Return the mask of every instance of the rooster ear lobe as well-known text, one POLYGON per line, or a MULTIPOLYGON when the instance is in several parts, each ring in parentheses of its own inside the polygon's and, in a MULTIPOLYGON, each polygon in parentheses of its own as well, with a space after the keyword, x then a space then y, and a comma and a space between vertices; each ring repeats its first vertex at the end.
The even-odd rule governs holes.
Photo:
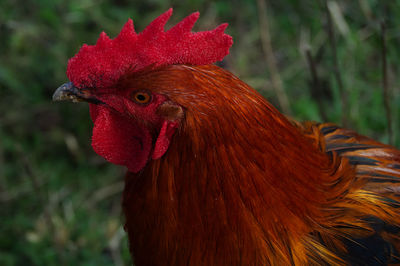
POLYGON ((175 131, 178 126, 178 122, 166 121, 168 120, 164 121, 162 126, 158 137, 156 141, 152 155, 152 159, 158 159, 162 157, 168 149, 169 146, 173 135, 175 131))
POLYGON ((152 155, 152 159, 158 159, 162 157, 168 149, 173 135, 178 127, 178 126, 184 115, 184 112, 182 107, 178 105, 171 101, 165 101, 157 110, 157 114, 164 118, 164 120, 160 130, 159 135, 157 138, 152 155))

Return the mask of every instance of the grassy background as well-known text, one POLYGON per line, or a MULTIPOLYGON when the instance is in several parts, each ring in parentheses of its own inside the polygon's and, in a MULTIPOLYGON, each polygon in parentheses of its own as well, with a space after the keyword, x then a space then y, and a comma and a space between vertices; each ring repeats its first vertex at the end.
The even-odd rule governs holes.
POLYGON ((389 94, 395 146, 400 147, 399 127, 400 109, 399 84, 400 40, 400 1, 357 0, 351 1, 345 0, 329 1, 328 13, 324 1, 306 0, 268 1, 265 9, 260 5, 261 1, 193 0, 183 4, 176 0, 165 1, 157 0, 143 1, 139 4, 126 0, 5 0, 0 3, 0 265, 124 265, 131 263, 127 248, 127 239, 123 232, 120 202, 124 169, 109 164, 95 154, 90 147, 91 124, 86 104, 51 103, 51 95, 58 86, 66 81, 65 71, 68 58, 74 55, 84 41, 93 45, 102 29, 114 38, 129 17, 134 18, 136 31, 141 31, 151 20, 172 6, 175 12, 168 25, 173 25, 191 12, 198 10, 202 14, 194 30, 210 29, 223 22, 230 22, 227 32, 233 36, 235 42, 230 54, 223 65, 254 87, 280 108, 279 96, 287 96, 289 103, 284 109, 300 120, 325 120, 347 125, 361 133, 387 143, 388 139, 384 100, 382 96, 382 45, 381 22, 385 21, 386 29, 389 94), (260 35, 270 32, 272 49, 278 71, 272 74, 281 79, 285 93, 280 95, 275 92, 266 58, 267 43, 261 41, 260 35), (335 75, 335 57, 329 32, 330 28, 334 30, 338 67, 347 104, 342 109, 342 96, 335 75), (318 75, 318 86, 312 80, 306 50, 312 56, 318 75), (267 19, 268 25, 259 22, 260 15, 267 19), (328 14, 332 16, 332 27, 329 27, 328 14))

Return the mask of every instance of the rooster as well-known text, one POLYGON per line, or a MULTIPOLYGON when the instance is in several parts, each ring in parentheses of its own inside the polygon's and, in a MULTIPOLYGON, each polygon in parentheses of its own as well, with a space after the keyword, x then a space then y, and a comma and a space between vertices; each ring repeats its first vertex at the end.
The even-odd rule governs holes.
POLYGON ((399 211, 400 151, 394 148, 332 124, 309 122, 299 123, 285 117, 257 92, 231 73, 213 64, 227 56, 233 39, 223 32, 228 24, 223 24, 213 30, 195 33, 190 30, 200 15, 194 12, 169 30, 164 32, 164 26, 172 13, 172 8, 151 22, 140 35, 135 32, 132 20, 128 21, 114 40, 102 32, 95 46, 84 45, 68 63, 67 74, 70 81, 57 89, 53 96, 53 100, 87 101, 90 105, 90 114, 94 124, 92 142, 94 151, 111 163, 127 166, 123 199, 123 208, 126 219, 125 228, 129 238, 130 249, 136 265, 380 265, 400 263, 400 216, 399 211))

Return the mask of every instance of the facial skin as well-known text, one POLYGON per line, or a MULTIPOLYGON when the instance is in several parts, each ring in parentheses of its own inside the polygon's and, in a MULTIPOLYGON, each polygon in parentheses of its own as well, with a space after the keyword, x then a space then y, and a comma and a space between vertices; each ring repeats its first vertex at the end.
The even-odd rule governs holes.
POLYGON ((60 87, 52 97, 56 100, 60 100, 67 99, 75 101, 90 101, 90 114, 94 124, 92 140, 92 144, 94 151, 110 162, 115 164, 124 165, 132 172, 138 172, 144 167, 149 159, 157 159, 164 155, 168 148, 171 138, 179 124, 179 120, 183 113, 182 108, 169 100, 164 96, 146 89, 141 89, 128 87, 103 90, 95 90, 77 89, 71 82, 60 87), (178 116, 171 116, 171 110, 175 110, 178 116))

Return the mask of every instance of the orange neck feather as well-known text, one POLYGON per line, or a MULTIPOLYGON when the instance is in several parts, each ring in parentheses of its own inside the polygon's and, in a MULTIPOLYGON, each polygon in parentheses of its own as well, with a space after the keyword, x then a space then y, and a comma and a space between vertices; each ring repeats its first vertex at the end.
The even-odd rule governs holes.
POLYGON ((146 74, 141 80, 143 86, 152 86, 186 108, 185 119, 173 138, 168 151, 163 158, 149 162, 146 168, 138 174, 129 173, 126 178, 126 188, 124 194, 124 208, 127 220, 126 226, 137 265, 253 265, 302 263, 306 261, 307 248, 304 244, 304 237, 320 224, 328 225, 328 218, 323 209, 348 187, 343 183, 351 181, 342 177, 351 170, 345 167, 333 167, 338 161, 329 157, 254 90, 228 72, 214 66, 191 67, 187 66, 172 66, 146 74))

